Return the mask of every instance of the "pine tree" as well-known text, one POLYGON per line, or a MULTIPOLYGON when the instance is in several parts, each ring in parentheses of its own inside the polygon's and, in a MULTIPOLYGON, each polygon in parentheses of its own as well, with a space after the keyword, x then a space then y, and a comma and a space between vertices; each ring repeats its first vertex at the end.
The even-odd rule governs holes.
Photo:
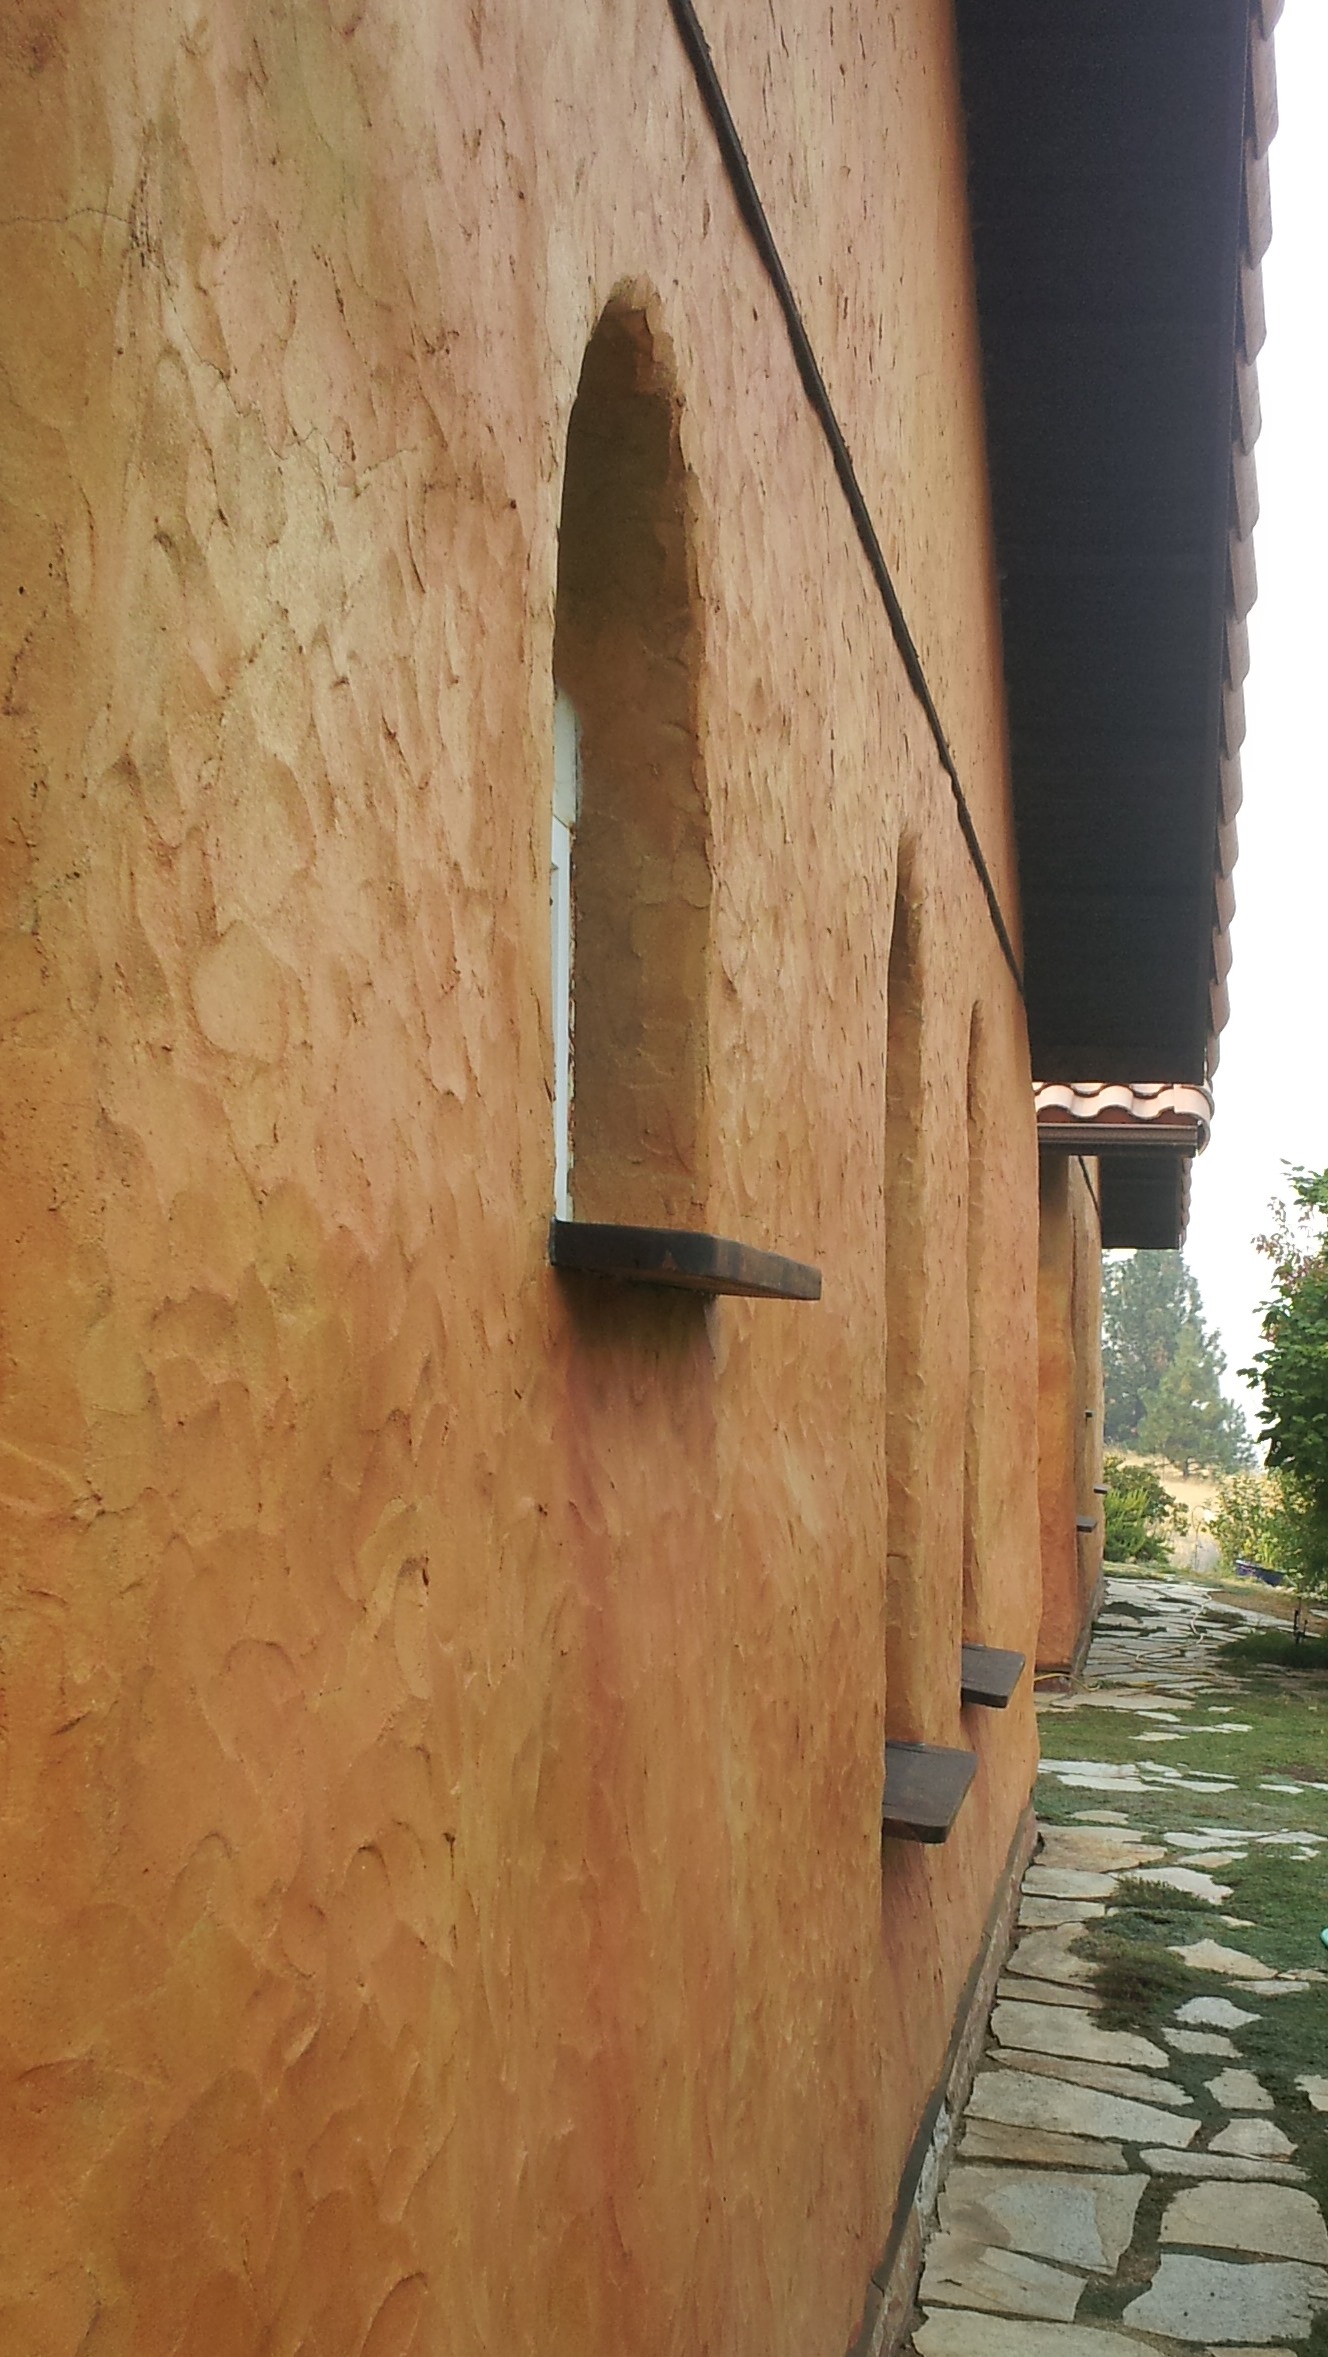
POLYGON ((1237 1454, 1232 1426, 1234 1412, 1222 1396, 1211 1349, 1206 1347, 1202 1327, 1195 1321, 1183 1327, 1175 1354, 1150 1398, 1139 1428, 1139 1444, 1146 1453, 1159 1455, 1188 1475, 1192 1466, 1224 1472, 1235 1470, 1237 1454))
POLYGON ((1138 1447, 1140 1430, 1148 1403, 1175 1355, 1184 1328, 1201 1314, 1198 1289, 1179 1252, 1140 1251, 1105 1264, 1103 1275, 1103 1354, 1106 1395, 1105 1438, 1110 1445, 1138 1447))
POLYGON ((1106 1264, 1104 1276, 1103 1354, 1106 1397, 1105 1436, 1110 1445, 1154 1452, 1188 1471, 1191 1464, 1219 1472, 1232 1472, 1253 1462, 1252 1444, 1242 1412, 1222 1396, 1223 1352, 1203 1322, 1200 1293, 1179 1252, 1139 1252, 1106 1264))

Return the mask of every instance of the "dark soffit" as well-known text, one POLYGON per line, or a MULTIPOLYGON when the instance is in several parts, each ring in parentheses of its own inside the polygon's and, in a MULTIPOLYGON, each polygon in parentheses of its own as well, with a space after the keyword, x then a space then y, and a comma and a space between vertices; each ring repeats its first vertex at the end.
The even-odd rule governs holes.
POLYGON ((1272 128, 1271 5, 1245 0, 1021 0, 957 0, 994 515, 1000 582, 1032 1060, 1038 1080, 1203 1081, 1211 1071, 1225 1000, 1246 612, 1254 592, 1248 537, 1256 506, 1249 453, 1258 424, 1252 360, 1262 333, 1257 264, 1267 241, 1266 149, 1272 128))

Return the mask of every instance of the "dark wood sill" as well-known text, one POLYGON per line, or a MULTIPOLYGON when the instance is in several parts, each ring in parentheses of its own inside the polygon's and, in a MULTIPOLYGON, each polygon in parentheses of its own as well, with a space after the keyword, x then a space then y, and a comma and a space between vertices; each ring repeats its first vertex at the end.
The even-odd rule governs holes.
POLYGON ((708 1295, 726 1294, 790 1300, 818 1300, 822 1294, 819 1269, 742 1243, 704 1233, 554 1219, 549 1234, 549 1262, 557 1269, 649 1286, 678 1288, 708 1295))
POLYGON ((961 1649, 961 1699, 964 1704, 997 1709, 1005 1709, 1026 1666, 1026 1655, 1016 1651, 977 1645, 963 1645, 961 1649))
POLYGON ((1076 1518, 1076 1529, 1078 1533, 1086 1535, 1095 1531, 1098 1527, 1097 1518, 1092 1516, 1081 1516, 1076 1518))
POLYGON ((977 1770, 977 1755, 966 1751, 925 1745, 888 1742, 885 1747, 886 1774, 882 1806, 882 1837, 928 1843, 944 1842, 977 1770))

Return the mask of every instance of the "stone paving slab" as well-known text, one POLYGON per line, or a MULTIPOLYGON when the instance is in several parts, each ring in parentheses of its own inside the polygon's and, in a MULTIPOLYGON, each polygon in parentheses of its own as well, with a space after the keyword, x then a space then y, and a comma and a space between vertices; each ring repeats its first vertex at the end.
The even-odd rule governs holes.
POLYGON ((1167 2338, 1220 2345, 1274 2336, 1296 2340, 1307 2337, 1316 2314, 1328 2307, 1328 2271, 1296 2262, 1232 2262, 1165 2251, 1150 2289, 1124 2309, 1124 2323, 1167 2338))
POLYGON ((1188 2147, 1197 2132, 1198 2122, 1154 2105, 1012 2069, 980 2071, 968 2107, 973 2116, 999 2122, 1137 2142, 1188 2147))
POLYGON ((1002 2045, 1034 2052, 1140 2068, 1167 2068, 1167 2052, 1139 2033, 1101 2030, 1089 2012, 1034 2003, 998 2001, 991 2018, 992 2032, 1002 2045))
POLYGON ((1113 1875, 1163 1861, 1166 1855, 1165 1848, 1127 1831, 1079 1825, 1075 1827, 1049 1826, 1042 1828, 1042 1844, 1036 1862, 1036 1869, 1113 1875))
POLYGON ((1268 2112, 1274 2109, 1273 2099, 1255 2073, 1247 2069, 1229 2068, 1205 2082, 1215 2101, 1230 2112, 1268 2112))
POLYGON ((1102 1900, 1110 1898, 1115 1890, 1117 1878, 1116 1873, 1034 1864, 1026 1870, 1021 1888, 1025 1894, 1057 1899, 1102 1900))
POLYGON ((1202 2246, 1321 2264, 1328 2262, 1328 2228, 1312 2195, 1279 2185, 1251 2186, 1238 2202, 1217 2183, 1195 2185, 1182 2190, 1169 2203, 1160 2228, 1160 2242, 1202 2246))
POLYGON ((913 2336, 917 2357, 1156 2357, 1155 2348, 1131 2335, 1090 2326, 1039 2323, 955 2310, 939 2309, 931 2314, 913 2336))
POLYGON ((1058 1931, 1029 1931, 1018 1941, 1007 1963, 1007 1974, 1065 1983, 1091 1984, 1095 1978, 1095 1970, 1091 1963, 1076 1952, 1071 1944, 1077 1927, 1067 1927, 1058 1931))
POLYGON ((1260 2016, 1236 2005, 1227 1999, 1219 1997, 1197 1997, 1187 2001, 1177 2008, 1174 2017, 1177 2022, 1188 2025, 1236 2029, 1258 2020, 1260 2016))
POLYGON ((1216 1907, 1231 1894, 1231 1886, 1220 1882, 1206 1872, 1179 1865, 1140 1868, 1137 1878, 1142 1882, 1167 1888, 1202 1899, 1216 1907))
POLYGON ((1161 2032, 1167 2045, 1177 2052, 1204 2057, 1237 2060, 1240 2051, 1230 2038, 1222 2032, 1168 2028, 1161 2032))
POLYGON ((986 2246, 968 2237, 943 2230, 929 2242, 918 2298, 922 2306, 953 2306, 1028 2318, 1067 2321, 1072 2320, 1084 2287, 1083 2277, 1015 2250, 986 2246))
POLYGON ((1094 2010, 1100 2008, 1101 2000, 1087 1983, 1063 1984, 1038 1980, 1034 1978, 1005 1976, 997 1983, 997 1998, 1042 2005, 1094 2010))
POLYGON ((1124 2171, 1127 2165, 1120 2143, 1010 2124, 993 2123, 966 2115, 959 2150, 965 2160, 1016 2161, 1031 2167, 1071 2167, 1099 2171, 1124 2171))
POLYGON ((1247 2182, 1262 2181, 1299 2184, 1305 2181, 1305 2170, 1292 2162, 1227 2154, 1217 2154, 1210 2149, 1196 2152, 1144 2147, 1139 2152, 1140 2162, 1153 2174, 1247 2182))
POLYGON ((1048 1898, 1035 1895, 1021 1899, 1018 1917, 1019 1928, 1045 1928, 1069 1924, 1082 1924, 1105 1916, 1106 1908, 1102 1902, 1048 1898))
POLYGON ((1253 1956, 1208 1939, 1174 1946, 1169 1950, 1194 1970, 1221 1974, 1228 1978, 1255 1981, 1272 1981, 1278 1977, 1272 1968, 1253 1956))
POLYGON ((1069 2084, 1179 2110, 1193 2109, 1193 2097, 1173 2080, 1119 2066, 1010 2049, 998 2052, 990 2059, 997 2066, 1061 2080, 1069 2084))
POLYGON ((1146 2176, 1029 2170, 959 2163, 952 2170, 940 2203, 941 2226, 970 2242, 1016 2250, 1078 2268, 1109 2272, 1115 2269, 1131 2239, 1138 2205, 1147 2182, 1146 2176))
POLYGON ((1216 2153, 1228 2153, 1246 2157, 1289 2158, 1296 2147, 1275 2122, 1257 2117, 1242 2117, 1233 2121, 1211 2138, 1207 2150, 1216 2153))

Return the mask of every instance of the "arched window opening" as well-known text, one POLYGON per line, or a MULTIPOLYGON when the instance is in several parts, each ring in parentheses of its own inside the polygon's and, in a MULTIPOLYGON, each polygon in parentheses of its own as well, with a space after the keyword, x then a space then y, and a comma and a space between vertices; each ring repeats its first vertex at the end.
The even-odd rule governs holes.
POLYGON ((966 1641, 980 1638, 983 1546, 982 1454, 987 1412, 987 1323, 989 1199, 989 1117, 986 1063, 981 1012, 975 1005, 970 1022, 966 1082, 966 1259, 967 1371, 964 1443, 963 1547, 963 1631, 966 1641))
POLYGON ((924 1698, 915 1691, 929 1655, 924 1620, 928 1607, 921 1577, 922 1519, 921 1483, 923 1256, 920 1150, 922 1094, 922 1003, 917 918, 910 859, 901 851, 888 958, 884 1176, 886 1211, 886 1446, 888 1482, 887 1581, 887 1739, 916 1742, 924 1735, 924 1698))
POLYGON ((654 338, 640 309, 615 302, 605 312, 588 347, 569 426, 560 532, 554 649, 555 727, 552 911, 554 1022, 555 1214, 557 1218, 681 1228, 698 1222, 706 1199, 704 1108, 711 873, 708 822, 696 731, 697 633, 684 468, 679 447, 677 402, 654 338))

